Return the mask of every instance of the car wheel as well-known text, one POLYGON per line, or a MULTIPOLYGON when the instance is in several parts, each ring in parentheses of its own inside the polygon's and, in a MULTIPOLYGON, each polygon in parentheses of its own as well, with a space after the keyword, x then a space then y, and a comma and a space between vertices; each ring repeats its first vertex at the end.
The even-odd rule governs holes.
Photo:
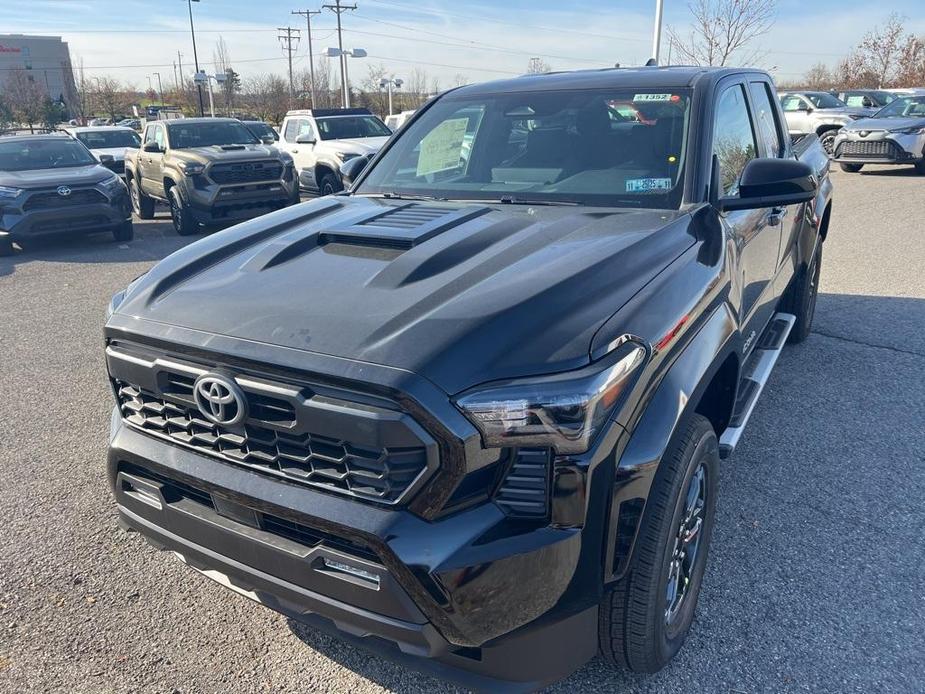
POLYGON ((175 229, 178 234, 182 236, 192 235, 198 232, 199 227, 189 210, 189 206, 184 202, 178 188, 173 186, 168 192, 168 197, 170 205, 171 218, 175 229))
POLYGON ((841 163, 840 167, 842 171, 850 173, 856 173, 861 171, 864 165, 862 164, 855 164, 841 163))
POLYGON ((320 191, 321 196, 332 195, 344 189, 340 181, 332 174, 327 174, 321 178, 320 191))
POLYGON ((802 343, 809 335, 813 321, 817 298, 819 280, 821 272, 823 244, 820 239, 813 257, 808 266, 803 268, 793 281, 781 303, 781 310, 796 316, 796 320, 787 340, 792 344, 802 343))
POLYGON ((655 672, 665 666, 683 645, 692 624, 706 563, 716 506, 719 454, 716 434, 707 418, 695 414, 690 417, 674 437, 659 466, 649 495, 630 566, 625 576, 606 592, 601 605, 599 624, 599 640, 602 657, 611 663, 638 672, 655 672))
POLYGON ((134 237, 134 233, 132 220, 131 219, 123 221, 123 223, 112 231, 113 238, 117 242, 126 242, 131 241, 134 237))
POLYGON ((0 257, 10 256, 14 254, 14 250, 12 241, 9 237, 0 238, 0 257))
POLYGON ((129 189, 133 212, 139 219, 148 220, 154 218, 154 208, 155 204, 154 200, 146 196, 141 190, 138 182, 133 176, 129 182, 129 189))
POLYGON ((825 131, 819 135, 820 142, 827 155, 832 156, 834 149, 834 142, 838 131, 834 129, 829 130, 825 131))

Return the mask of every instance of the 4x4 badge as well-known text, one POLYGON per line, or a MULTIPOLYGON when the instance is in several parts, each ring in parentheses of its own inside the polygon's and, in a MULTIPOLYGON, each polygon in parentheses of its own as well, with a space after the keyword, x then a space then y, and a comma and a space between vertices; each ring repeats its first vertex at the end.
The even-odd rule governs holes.
POLYGON ((224 426, 230 426, 242 422, 246 416, 246 399, 242 391, 231 379, 215 374, 205 374, 197 379, 193 388, 193 393, 196 404, 203 416, 213 423, 224 426))

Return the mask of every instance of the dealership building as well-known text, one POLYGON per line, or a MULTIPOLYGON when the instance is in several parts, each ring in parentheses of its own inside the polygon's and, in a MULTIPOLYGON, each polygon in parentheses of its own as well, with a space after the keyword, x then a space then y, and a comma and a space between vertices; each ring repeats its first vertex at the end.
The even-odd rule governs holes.
POLYGON ((15 70, 25 70, 31 80, 42 86, 53 101, 62 101, 71 112, 77 99, 77 94, 68 45, 61 37, 14 34, 0 34, 0 92, 2 92, 2 82, 15 70))

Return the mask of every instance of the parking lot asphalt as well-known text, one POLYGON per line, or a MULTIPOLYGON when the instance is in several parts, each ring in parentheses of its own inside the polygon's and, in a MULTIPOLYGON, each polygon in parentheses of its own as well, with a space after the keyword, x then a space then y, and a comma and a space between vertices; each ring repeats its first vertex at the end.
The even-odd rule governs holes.
MULTIPOLYGON (((657 675, 639 676, 611 670, 597 659, 552 689, 558 692, 912 692, 925 690, 925 385, 925 239, 921 222, 925 201, 925 176, 874 167, 862 176, 835 172, 835 209, 825 253, 814 333, 804 345, 786 349, 734 457, 724 463, 717 519, 706 580, 691 637, 677 659, 657 675)), ((103 236, 51 244, 0 260, 0 692, 443 692, 452 688, 313 631, 291 626, 286 619, 222 588, 117 527, 103 466, 112 399, 104 373, 101 330, 108 297, 158 260, 183 245, 163 213, 153 222, 137 223, 134 242, 118 245, 103 236)))

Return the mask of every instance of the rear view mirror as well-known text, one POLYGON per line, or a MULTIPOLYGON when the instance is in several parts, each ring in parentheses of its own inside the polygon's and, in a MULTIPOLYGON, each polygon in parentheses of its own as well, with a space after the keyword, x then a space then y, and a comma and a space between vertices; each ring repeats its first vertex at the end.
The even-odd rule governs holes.
POLYGON ((365 155, 352 158, 345 162, 340 167, 341 176, 345 187, 349 187, 363 171, 370 160, 369 155, 365 155))
POLYGON ((757 158, 750 161, 745 167, 739 180, 739 197, 722 197, 715 204, 720 211, 727 211, 777 207, 802 203, 810 201, 816 196, 817 180, 811 167, 802 162, 790 159, 757 158))

